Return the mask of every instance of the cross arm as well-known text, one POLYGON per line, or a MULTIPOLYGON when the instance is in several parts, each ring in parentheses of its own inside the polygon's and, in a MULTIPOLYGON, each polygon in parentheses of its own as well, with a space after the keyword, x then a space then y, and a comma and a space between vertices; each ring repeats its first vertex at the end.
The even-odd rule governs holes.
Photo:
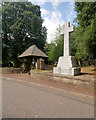
POLYGON ((61 30, 60 34, 63 35, 64 35, 65 31, 64 29, 62 30, 61 30))
POLYGON ((69 33, 74 32, 74 26, 72 26, 68 28, 68 31, 71 32, 69 33))

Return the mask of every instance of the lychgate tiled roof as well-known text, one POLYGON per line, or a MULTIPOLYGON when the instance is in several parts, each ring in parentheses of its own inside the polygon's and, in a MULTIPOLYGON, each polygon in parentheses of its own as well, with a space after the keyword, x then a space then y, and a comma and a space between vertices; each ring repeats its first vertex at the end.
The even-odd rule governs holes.
POLYGON ((40 50, 36 45, 34 45, 30 47, 24 52, 19 56, 19 58, 23 57, 32 56, 44 57, 48 57, 45 53, 40 50))

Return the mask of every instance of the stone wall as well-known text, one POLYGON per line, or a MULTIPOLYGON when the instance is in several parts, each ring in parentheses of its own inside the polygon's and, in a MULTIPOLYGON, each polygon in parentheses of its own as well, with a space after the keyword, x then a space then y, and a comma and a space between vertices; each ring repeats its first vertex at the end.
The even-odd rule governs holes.
POLYGON ((88 88, 94 88, 94 78, 90 79, 90 77, 88 78, 89 77, 86 78, 78 76, 69 76, 65 75, 67 76, 63 75, 61 75, 57 74, 59 75, 51 73, 47 73, 41 72, 31 71, 30 73, 32 78, 38 80, 42 79, 40 80, 44 79, 42 80, 48 80, 56 82, 61 82, 65 84, 70 84, 82 86, 88 88))
POLYGON ((8 74, 17 73, 21 73, 22 69, 20 68, 0 68, 2 70, 2 74, 8 74))

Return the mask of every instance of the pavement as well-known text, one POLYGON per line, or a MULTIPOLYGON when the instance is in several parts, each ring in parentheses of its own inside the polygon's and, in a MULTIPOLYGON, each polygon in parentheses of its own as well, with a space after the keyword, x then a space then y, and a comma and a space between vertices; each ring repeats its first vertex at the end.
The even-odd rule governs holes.
POLYGON ((94 118, 94 105, 91 99, 89 100, 90 99, 83 100, 86 98, 81 98, 81 95, 78 97, 72 94, 67 91, 66 92, 60 89, 54 88, 52 88, 48 86, 44 86, 40 84, 37 84, 30 82, 23 81, 11 78, 4 78, 3 76, 2 87, 3 94, 2 95, 3 99, 2 100, 3 104, 2 105, 3 109, 2 114, 3 112, 3 118, 94 118))
MULTIPOLYGON (((81 92, 81 93, 75 90, 76 91, 72 91, 72 89, 68 90, 69 89, 64 89, 60 88, 59 84, 57 82, 58 86, 59 87, 55 87, 51 85, 47 84, 43 84, 39 83, 39 81, 36 82, 32 81, 27 81, 29 80, 26 81, 22 79, 17 78, 19 77, 15 78, 17 77, 13 78, 11 77, 13 76, 9 77, 4 77, 4 74, 2 78, 4 79, 2 80, 16 81, 24 83, 29 85, 42 86, 40 87, 51 89, 56 91, 59 92, 66 94, 67 97, 70 97, 71 96, 75 98, 84 101, 82 102, 86 102, 94 105, 94 96, 89 94, 85 94, 81 92)), ((54 84, 56 84, 55 82, 54 84)), ((28 78, 28 75, 27 76, 28 78)))
MULTIPOLYGON (((67 83, 69 84, 58 81, 55 81, 51 80, 46 77, 43 77, 39 79, 37 78, 38 79, 35 78, 34 80, 34 77, 29 76, 31 75, 23 74, 19 74, 21 73, 17 74, 2 74, 3 77, 11 79, 9 78, 12 78, 18 80, 29 82, 30 82, 43 85, 46 86, 58 88, 63 89, 69 91, 77 92, 78 93, 85 94, 89 96, 94 96, 94 88, 90 88, 82 85, 77 86, 79 85, 76 85, 72 84, 74 85, 67 83)), ((64 78, 65 80, 67 79, 65 78, 64 78)), ((87 77, 89 76, 84 76, 87 77)))

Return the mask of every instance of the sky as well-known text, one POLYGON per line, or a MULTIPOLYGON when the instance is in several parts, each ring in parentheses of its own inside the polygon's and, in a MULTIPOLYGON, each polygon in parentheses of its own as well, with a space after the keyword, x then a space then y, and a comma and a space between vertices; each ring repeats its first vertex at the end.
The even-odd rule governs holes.
POLYGON ((59 1, 61 0, 55 0, 55 3, 54 1, 52 2, 53 1, 50 2, 45 0, 41 0, 41 3, 40 0, 34 2, 34 0, 27 0, 29 1, 36 5, 40 5, 41 11, 41 16, 43 19, 44 20, 43 25, 44 26, 47 28, 47 42, 50 43, 53 39, 54 41, 55 31, 56 33, 56 28, 60 27, 59 26, 59 25, 61 26, 65 24, 63 23, 70 22, 70 26, 71 24, 72 26, 73 20, 76 16, 76 12, 74 10, 74 4, 73 0, 69 0, 72 2, 70 2, 67 0, 67 2, 61 2, 66 0, 59 1))

